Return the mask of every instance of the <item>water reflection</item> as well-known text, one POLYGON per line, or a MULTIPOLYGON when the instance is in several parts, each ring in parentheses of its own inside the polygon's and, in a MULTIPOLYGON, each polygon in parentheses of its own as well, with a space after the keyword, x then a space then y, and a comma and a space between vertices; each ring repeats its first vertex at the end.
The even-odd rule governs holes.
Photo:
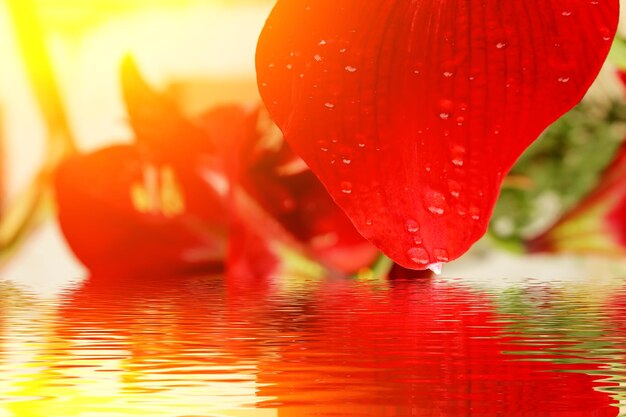
POLYGON ((375 416, 536 416, 616 416, 626 397, 626 286, 618 280, 589 287, 585 284, 524 282, 506 289, 492 290, 460 280, 443 279, 379 281, 334 279, 318 280, 291 277, 241 289, 228 286, 220 276, 137 282, 112 281, 106 277, 94 277, 58 301, 44 301, 7 282, 0 282, 0 416, 140 415, 161 416, 306 416, 310 415, 375 416))

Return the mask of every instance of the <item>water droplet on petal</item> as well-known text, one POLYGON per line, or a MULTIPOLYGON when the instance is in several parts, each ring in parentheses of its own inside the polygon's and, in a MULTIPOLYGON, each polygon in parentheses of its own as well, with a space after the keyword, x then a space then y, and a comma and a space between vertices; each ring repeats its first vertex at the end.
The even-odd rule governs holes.
POLYGON ((427 190, 424 195, 424 204, 430 213, 437 215, 442 215, 445 211, 446 201, 444 195, 439 192, 432 190, 427 190))
POLYGON ((320 54, 315 54, 313 58, 314 58, 315 61, 320 62, 322 61, 322 58, 320 54))
POLYGON ((347 165, 351 164, 352 160, 347 158, 343 158, 342 161, 345 165, 347 165))
POLYGON ((432 214, 440 215, 444 214, 444 209, 440 207, 433 206, 429 206, 428 209, 432 214))
POLYGON ((436 260, 442 262, 447 262, 449 261, 449 257, 448 252, 446 249, 434 249, 433 254, 436 260))
POLYGON ((419 235, 415 234, 413 239, 415 244, 419 245, 423 243, 423 238, 419 235))
POLYGON ((419 265, 424 265, 428 264, 429 260, 429 258, 428 254, 425 249, 416 247, 415 247, 408 249, 407 254, 410 259, 410 260, 419 265))
POLYGON ((406 230, 410 233, 414 233, 418 232, 420 228, 418 222, 412 219, 410 219, 406 221, 406 230))
POLYGON ((496 43, 496 48, 499 49, 503 49, 507 47, 508 46, 508 42, 504 41, 499 41, 501 42, 496 43))
POLYGON ((439 275, 442 273, 443 263, 439 262, 428 265, 427 268, 430 269, 435 275, 439 275))
POLYGON ((469 210, 470 215, 473 220, 479 220, 480 218, 480 210, 478 207, 472 206, 469 210))
POLYGON ((571 16, 572 12, 567 10, 566 11, 562 11, 561 15, 566 17, 571 16))
POLYGON ((345 194, 351 194, 352 192, 352 183, 351 183, 347 181, 343 181, 340 185, 341 187, 341 191, 345 194))
POLYGON ((443 120, 447 120, 449 117, 450 116, 449 113, 443 112, 442 111, 439 115, 439 117, 443 120))
POLYGON ((564 76, 561 77, 559 77, 558 80, 560 83, 566 83, 570 81, 570 77, 564 76))
POLYGON ((346 71, 352 73, 356 72, 357 68, 353 66, 349 65, 348 64, 345 68, 346 71))
POLYGON ((329 109, 333 109, 335 106, 334 104, 330 102, 326 102, 324 105, 325 107, 329 109))

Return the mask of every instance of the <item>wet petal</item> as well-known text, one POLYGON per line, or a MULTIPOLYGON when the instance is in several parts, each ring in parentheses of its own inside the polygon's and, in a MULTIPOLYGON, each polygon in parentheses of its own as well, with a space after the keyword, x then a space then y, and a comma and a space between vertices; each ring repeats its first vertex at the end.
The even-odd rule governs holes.
POLYGON ((504 176, 521 153, 544 128, 579 101, 595 77, 608 52, 617 24, 618 0, 578 1, 573 0, 456 2, 420 1, 279 0, 261 35, 257 51, 258 86, 267 107, 293 147, 318 176, 361 233, 402 266, 415 269, 457 258, 484 234, 504 176))

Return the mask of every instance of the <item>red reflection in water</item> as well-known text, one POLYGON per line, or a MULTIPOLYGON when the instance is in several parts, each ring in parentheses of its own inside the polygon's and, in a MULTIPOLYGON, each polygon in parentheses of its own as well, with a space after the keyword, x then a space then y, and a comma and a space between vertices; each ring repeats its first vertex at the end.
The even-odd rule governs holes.
POLYGON ((299 292, 282 292, 271 286, 237 295, 229 292, 218 277, 212 279, 167 280, 156 283, 121 282, 111 285, 104 280, 93 279, 69 297, 61 313, 58 337, 76 341, 96 334, 120 337, 127 342, 130 355, 124 366, 139 373, 134 388, 141 389, 141 375, 157 374, 178 367, 174 376, 184 382, 184 374, 206 374, 205 384, 212 384, 212 375, 202 366, 217 365, 232 367, 253 363, 248 371, 257 379, 260 408, 277 408, 280 416, 335 415, 374 416, 434 415, 439 416, 496 415, 615 416, 619 410, 611 405, 611 397, 595 389, 608 384, 593 380, 598 378, 581 372, 557 372, 598 369, 592 364, 556 363, 558 342, 551 342, 549 355, 539 346, 520 346, 510 329, 511 318, 498 315, 489 297, 463 287, 430 280, 394 282, 390 284, 370 284, 347 280, 327 280, 299 292))

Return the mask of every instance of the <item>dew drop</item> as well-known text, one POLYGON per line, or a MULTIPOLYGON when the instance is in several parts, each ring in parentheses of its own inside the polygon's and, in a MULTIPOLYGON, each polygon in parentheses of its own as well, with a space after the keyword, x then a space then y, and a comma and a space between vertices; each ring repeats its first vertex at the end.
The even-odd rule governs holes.
POLYGON ((503 49, 507 47, 508 46, 508 42, 503 41, 496 43, 496 48, 499 49, 503 49))
POLYGON ((460 183, 454 180, 449 180, 448 182, 448 186, 450 193, 452 197, 457 198, 460 196, 461 187, 460 183))
POLYGON ((356 72, 357 68, 353 66, 349 65, 348 64, 345 68, 346 71, 350 73, 352 73, 356 72))
POLYGON ((365 146, 365 143, 359 143, 356 145, 360 148, 365 148, 366 144, 365 146))
POLYGON ((606 27, 602 27, 600 30, 601 35, 603 40, 606 41, 612 40, 611 39, 611 31, 606 27))
POLYGON ((333 109, 335 106, 334 104, 330 102, 326 102, 324 105, 325 107, 329 109, 333 109))
POLYGON ((449 78, 453 76, 454 74, 454 72, 450 71, 444 71, 443 74, 444 77, 449 78))
POLYGON ((561 15, 566 17, 571 16, 572 12, 570 11, 562 11, 561 15))
POLYGON ((289 71, 290 70, 293 68, 292 64, 287 64, 286 67, 289 71))
POLYGON ((434 249, 433 254, 436 260, 442 262, 448 262, 449 260, 449 255, 447 250, 445 249, 434 249))
POLYGON ((470 207, 469 211, 470 215, 473 220, 479 220, 480 218, 480 210, 478 207, 472 206, 474 207, 470 207))
POLYGON ((319 40, 321 41, 317 44, 320 46, 326 45, 327 44, 326 40, 319 40))
POLYGON ((441 112, 439 115, 439 117, 443 120, 447 120, 450 116, 450 114, 445 112, 441 112))
POLYGON ((423 240, 421 236, 416 234, 413 238, 415 244, 419 245, 423 243, 423 240))
POLYGON ((408 219, 406 222, 405 227, 406 225, 406 230, 410 233, 414 233, 418 232, 420 228, 418 222, 412 219, 408 219))
POLYGON ((416 247, 415 247, 408 249, 407 254, 411 261, 412 261, 419 265, 427 265, 429 261, 429 257, 428 254, 425 249, 416 247))
POLYGON ((442 272, 443 265, 441 262, 437 262, 437 263, 430 264, 426 267, 429 269, 436 275, 440 275, 442 272))
POLYGON ((315 54, 314 57, 315 61, 320 62, 322 61, 322 58, 320 54, 315 54))
POLYGON ((352 192, 352 183, 351 183, 347 181, 343 181, 340 185, 341 185, 341 189, 342 193, 347 194, 351 194, 352 192))
POLYGON ((342 161, 345 165, 347 165, 351 164, 352 160, 348 158, 343 158, 342 161))
POLYGON ((562 83, 566 83, 570 81, 570 77, 564 76, 558 78, 558 82, 562 83))
POLYGON ((373 222, 371 219, 367 219, 365 223, 368 226, 372 226, 373 222))

